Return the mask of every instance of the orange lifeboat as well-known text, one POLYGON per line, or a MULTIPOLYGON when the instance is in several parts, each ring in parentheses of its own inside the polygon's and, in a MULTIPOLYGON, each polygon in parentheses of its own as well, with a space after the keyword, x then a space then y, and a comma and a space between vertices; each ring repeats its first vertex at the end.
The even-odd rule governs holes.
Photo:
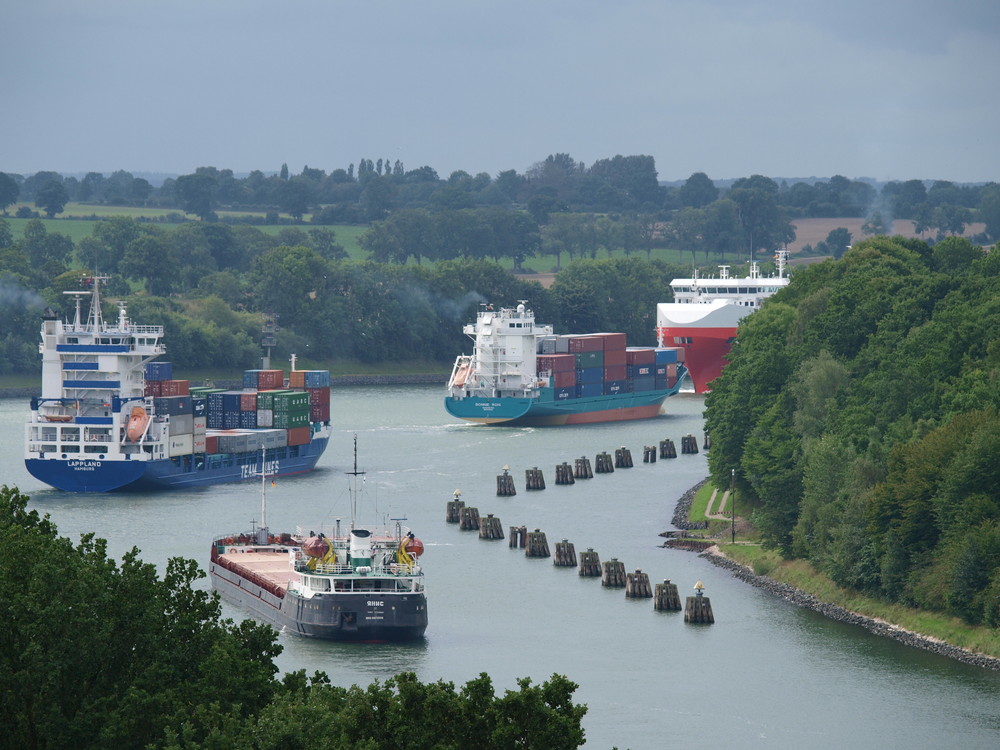
POLYGON ((461 388, 465 385, 469 372, 469 365, 462 365, 457 371, 453 383, 454 387, 461 388))
POLYGON ((150 419, 149 416, 143 407, 133 407, 126 430, 127 439, 132 442, 137 442, 144 434, 150 419))

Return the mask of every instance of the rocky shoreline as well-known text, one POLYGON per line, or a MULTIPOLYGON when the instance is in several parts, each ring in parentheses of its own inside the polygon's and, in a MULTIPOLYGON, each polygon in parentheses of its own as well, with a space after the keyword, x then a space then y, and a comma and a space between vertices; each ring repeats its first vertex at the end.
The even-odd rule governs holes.
MULTIPOLYGON (((877 635, 892 638, 906 645, 925 650, 974 666, 1000 672, 1000 659, 954 646, 937 639, 921 635, 884 621, 856 613, 835 605, 821 601, 814 596, 794 587, 765 576, 754 573, 752 569, 727 557, 713 544, 705 549, 706 542, 698 540, 686 545, 680 540, 668 539, 667 546, 701 552, 699 556, 728 571, 736 578, 793 604, 808 608, 834 620, 862 627, 877 635)), ((694 495, 707 479, 684 494, 678 502, 673 522, 678 528, 684 528, 677 523, 677 515, 684 503, 682 520, 687 523, 687 513, 694 495)))

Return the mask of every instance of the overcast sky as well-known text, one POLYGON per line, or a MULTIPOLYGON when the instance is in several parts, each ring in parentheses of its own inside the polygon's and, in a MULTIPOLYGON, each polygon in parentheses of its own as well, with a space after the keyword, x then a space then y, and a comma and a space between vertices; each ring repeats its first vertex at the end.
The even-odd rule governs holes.
POLYGON ((1000 181, 1000 0, 504 0, 0 0, 0 171, 30 174, 43 169, 67 173, 127 171, 184 174, 200 166, 262 171, 344 168, 362 158, 400 160, 407 170, 429 164, 443 178, 455 170, 494 175, 510 168, 522 173, 549 154, 566 153, 586 164, 618 154, 654 156, 660 180, 679 180, 701 171, 716 180, 762 173, 767 176, 1000 181))

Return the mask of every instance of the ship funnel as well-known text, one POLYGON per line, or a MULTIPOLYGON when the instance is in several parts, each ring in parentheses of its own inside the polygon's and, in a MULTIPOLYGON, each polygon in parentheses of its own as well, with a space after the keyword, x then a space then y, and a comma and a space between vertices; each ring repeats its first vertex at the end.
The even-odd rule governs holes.
POLYGON ((361 567, 370 567, 372 563, 371 556, 371 545, 370 541, 371 531, 364 529, 352 529, 350 537, 350 556, 352 567, 357 570, 361 567))

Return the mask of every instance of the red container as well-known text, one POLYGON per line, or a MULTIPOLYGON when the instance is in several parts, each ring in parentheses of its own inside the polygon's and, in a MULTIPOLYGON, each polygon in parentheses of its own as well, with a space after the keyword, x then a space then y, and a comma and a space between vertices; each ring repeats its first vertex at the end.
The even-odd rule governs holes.
POLYGON ((576 385, 576 370, 570 370, 568 371, 555 371, 552 375, 552 386, 555 388, 568 388, 576 385))
POLYGON ((625 364, 617 365, 605 366, 604 371, 604 382, 626 380, 627 368, 625 364))
POLYGON ((555 373, 575 370, 575 366, 576 358, 570 354, 539 355, 536 360, 536 372, 540 373, 548 371, 555 373))
POLYGON ((302 370, 294 370, 289 373, 289 388, 296 389, 296 388, 300 389, 305 387, 305 375, 306 371, 302 370))
POLYGON ((308 388, 306 389, 309 394, 309 400, 310 406, 328 405, 330 402, 330 390, 327 386, 322 388, 308 388))
POLYGON ((617 332, 611 333, 605 332, 601 333, 591 334, 596 337, 601 339, 603 348, 605 352, 625 349, 627 340, 626 334, 617 332))
POLYGON ((624 348, 619 349, 605 350, 604 357, 604 366, 616 366, 620 365, 624 366, 626 363, 626 352, 624 348))
POLYGON ((218 453, 218 435, 207 435, 205 439, 205 452, 209 454, 214 454, 218 453))
POLYGON ((330 403, 325 404, 311 405, 310 408, 310 421, 314 422, 319 421, 330 421, 330 403))
POLYGON ((240 395, 240 411, 257 411, 257 392, 245 392, 240 395))
POLYGON ((306 426, 287 429, 287 443, 289 446, 302 445, 308 444, 311 439, 311 427, 306 426))
POLYGON ((174 396, 184 396, 189 395, 189 380, 165 380, 161 382, 161 391, 160 395, 165 397, 174 396))
POLYGON ((257 373, 258 379, 258 390, 273 390, 283 388, 284 384, 284 370, 262 370, 257 373))
POLYGON ((162 397, 162 381, 150 381, 146 380, 144 387, 144 396, 151 397, 162 397))
POLYGON ((568 344, 570 353, 597 351, 604 351, 604 340, 598 335, 586 335, 584 336, 575 336, 570 338, 568 344))
POLYGON ((631 365, 644 364, 655 365, 655 350, 650 347, 629 347, 626 351, 626 363, 631 365))

